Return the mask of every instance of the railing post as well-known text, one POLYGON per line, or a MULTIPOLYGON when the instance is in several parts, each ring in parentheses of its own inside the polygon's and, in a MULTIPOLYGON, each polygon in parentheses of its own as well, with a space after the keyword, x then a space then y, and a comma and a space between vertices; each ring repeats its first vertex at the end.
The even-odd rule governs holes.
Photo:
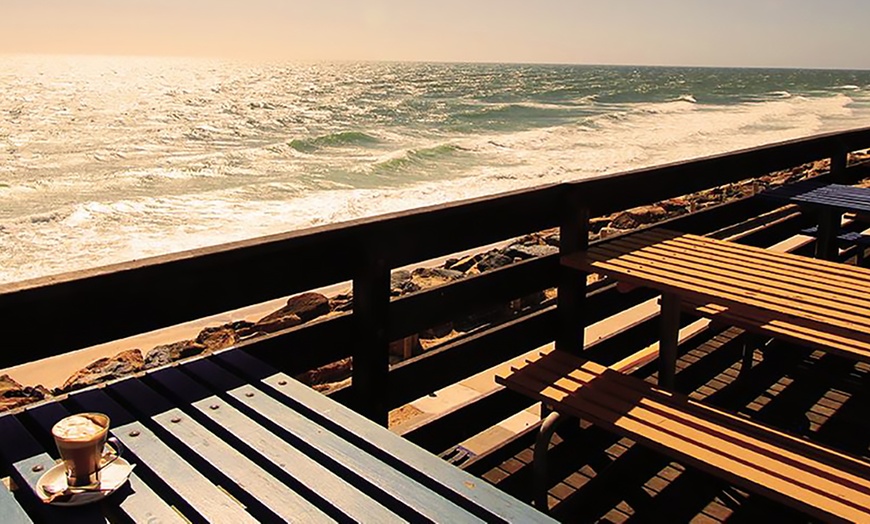
POLYGON ((840 183, 844 183, 845 176, 848 158, 848 152, 845 148, 841 147, 832 155, 830 162, 830 177, 833 182, 840 183))
MULTIPOLYGON (((558 282, 557 310, 558 326, 556 341, 556 348, 577 355, 583 351, 586 316, 584 310, 587 288, 587 273, 560 264, 558 282)), ((582 204, 578 190, 569 186, 564 198, 560 220, 560 257, 586 250, 589 242, 589 209, 582 204)))
POLYGON ((380 250, 367 251, 355 273, 353 281, 353 314, 357 336, 356 342, 352 351, 353 361, 352 387, 355 409, 368 418, 384 426, 388 425, 389 363, 389 349, 388 330, 390 295, 390 270, 380 250))

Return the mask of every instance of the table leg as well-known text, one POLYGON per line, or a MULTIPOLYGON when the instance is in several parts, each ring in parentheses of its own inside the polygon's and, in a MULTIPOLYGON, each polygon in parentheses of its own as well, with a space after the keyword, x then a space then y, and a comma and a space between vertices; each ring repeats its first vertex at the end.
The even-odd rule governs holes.
POLYGON ((835 260, 837 253, 837 245, 836 238, 839 233, 839 229, 842 215, 839 211, 832 209, 827 209, 819 211, 819 224, 815 255, 816 258, 827 260, 835 260))
POLYGON ((672 391, 674 387, 678 344, 680 315, 680 299, 678 295, 670 293, 663 293, 661 297, 660 319, 661 323, 658 386, 662 389, 672 391))

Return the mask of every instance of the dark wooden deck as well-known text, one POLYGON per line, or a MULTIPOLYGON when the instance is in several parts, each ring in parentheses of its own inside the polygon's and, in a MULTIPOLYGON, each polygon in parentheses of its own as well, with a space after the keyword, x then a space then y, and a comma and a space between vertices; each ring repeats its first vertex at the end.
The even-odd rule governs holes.
MULTIPOLYGON (((741 376, 742 343, 759 343, 740 329, 730 328, 684 348, 678 364, 677 390, 711 405, 784 430, 793 434, 870 461, 870 425, 865 415, 870 406, 870 367, 838 356, 779 343, 770 343, 755 352, 752 369, 741 376)), ((808 517, 757 495, 751 495, 716 478, 673 461, 663 455, 587 423, 562 430, 552 445, 549 506, 553 516, 565 522, 623 522, 633 520, 657 522, 757 522, 761 521, 806 522, 808 517)), ((525 501, 532 498, 532 440, 528 438, 499 454, 472 466, 468 469, 525 501)), ((654 364, 638 372, 655 384, 654 364)))

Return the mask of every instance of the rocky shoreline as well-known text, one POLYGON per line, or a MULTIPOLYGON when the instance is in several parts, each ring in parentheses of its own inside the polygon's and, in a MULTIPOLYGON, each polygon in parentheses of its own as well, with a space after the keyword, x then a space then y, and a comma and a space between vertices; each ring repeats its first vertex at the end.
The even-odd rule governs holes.
MULTIPOLYGON (((113 356, 99 359, 72 374, 61 387, 51 391, 42 386, 23 386, 7 375, 0 375, 0 411, 16 408, 79 389, 230 347, 240 342, 300 325, 318 318, 345 313, 352 309, 352 292, 348 290, 330 297, 311 292, 290 297, 284 306, 254 322, 237 321, 203 329, 195 338, 156 346, 146 352, 139 348, 130 348, 113 356)), ((591 219, 590 240, 596 240, 733 200, 754 195, 760 191, 822 173, 828 169, 828 161, 820 161, 758 178, 719 187, 602 217, 591 219)), ((528 259, 558 253, 559 235, 557 228, 518 238, 507 246, 459 258, 448 259, 439 266, 393 271, 391 278, 391 295, 396 297, 438 286, 528 259)), ((444 341, 483 326, 504 321, 530 308, 539 307, 555 296, 554 290, 534 294, 493 309, 425 330, 413 336, 393 343, 390 349, 393 362, 397 362, 423 352, 444 341)), ((302 374, 297 378, 322 391, 349 379, 353 362, 348 358, 302 374)), ((870 154, 853 155, 853 160, 867 160, 870 154)))

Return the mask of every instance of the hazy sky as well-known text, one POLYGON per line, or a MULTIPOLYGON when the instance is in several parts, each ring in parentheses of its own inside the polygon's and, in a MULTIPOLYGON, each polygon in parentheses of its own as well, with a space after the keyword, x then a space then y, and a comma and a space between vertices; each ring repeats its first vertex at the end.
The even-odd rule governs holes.
POLYGON ((391 60, 753 66, 853 68, 870 69, 870 0, 539 0, 535 1, 495 0, 0 0, 0 53, 36 53, 185 55, 277 60, 391 60))

